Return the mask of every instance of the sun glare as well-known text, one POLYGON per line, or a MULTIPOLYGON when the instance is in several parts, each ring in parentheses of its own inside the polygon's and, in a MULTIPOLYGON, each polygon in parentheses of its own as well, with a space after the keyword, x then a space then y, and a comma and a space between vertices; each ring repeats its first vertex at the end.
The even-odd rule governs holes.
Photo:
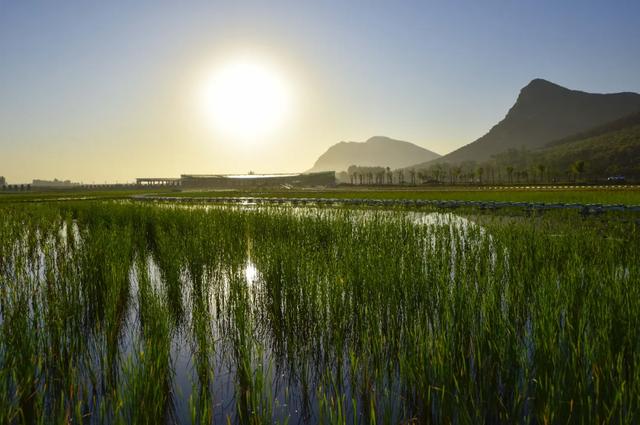
POLYGON ((227 63, 216 70, 206 83, 203 92, 203 111, 208 124, 216 131, 228 137, 245 141, 254 141, 273 132, 283 126, 291 112, 291 91, 281 73, 273 67, 257 61, 247 60, 238 60, 227 63))

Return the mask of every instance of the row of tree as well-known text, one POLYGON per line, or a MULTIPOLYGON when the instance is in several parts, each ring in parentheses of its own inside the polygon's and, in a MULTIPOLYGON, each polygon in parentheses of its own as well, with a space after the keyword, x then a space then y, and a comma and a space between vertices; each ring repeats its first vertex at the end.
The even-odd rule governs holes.
POLYGON ((505 164, 494 160, 481 163, 473 161, 468 161, 458 164, 436 163, 424 168, 409 168, 392 170, 388 167, 366 167, 351 165, 346 172, 337 173, 339 182, 360 185, 409 184, 413 185, 430 183, 439 184, 536 184, 571 181, 575 182, 581 179, 587 169, 587 163, 582 160, 575 161, 563 172, 549 168, 546 164, 541 163, 533 164, 505 164))

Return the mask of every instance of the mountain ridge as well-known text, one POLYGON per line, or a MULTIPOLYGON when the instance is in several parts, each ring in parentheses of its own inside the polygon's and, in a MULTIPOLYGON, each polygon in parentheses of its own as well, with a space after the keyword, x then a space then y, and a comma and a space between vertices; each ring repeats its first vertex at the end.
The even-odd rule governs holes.
POLYGON ((441 156, 434 152, 410 142, 394 139, 384 136, 372 136, 364 142, 342 141, 331 146, 317 159, 312 168, 307 172, 330 171, 345 171, 350 165, 367 166, 380 166, 394 168, 404 167, 412 164, 417 159, 421 161, 430 161, 441 156))
POLYGON ((640 94, 631 92, 607 93, 592 93, 567 88, 541 78, 535 78, 521 89, 515 103, 508 111, 504 118, 496 124, 485 134, 474 141, 435 160, 417 163, 412 167, 424 167, 429 162, 441 162, 458 163, 471 160, 476 161, 489 160, 492 156, 509 149, 534 149, 542 147, 546 144, 590 129, 640 111, 640 94))

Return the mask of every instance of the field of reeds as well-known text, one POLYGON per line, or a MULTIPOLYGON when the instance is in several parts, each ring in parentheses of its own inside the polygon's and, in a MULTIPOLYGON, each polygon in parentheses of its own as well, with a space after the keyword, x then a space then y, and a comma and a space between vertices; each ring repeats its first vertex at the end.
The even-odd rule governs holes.
POLYGON ((105 201, 0 205, 0 423, 320 423, 324 424, 469 423, 639 423, 640 417, 640 223, 637 216, 608 214, 604 217, 582 217, 571 211, 531 217, 456 215, 431 211, 324 209, 257 207, 190 207, 105 201))

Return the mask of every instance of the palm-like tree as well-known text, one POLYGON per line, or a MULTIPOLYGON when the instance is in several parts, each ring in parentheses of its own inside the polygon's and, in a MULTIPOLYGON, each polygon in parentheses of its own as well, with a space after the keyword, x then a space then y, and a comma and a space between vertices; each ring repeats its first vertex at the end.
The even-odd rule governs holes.
POLYGON ((507 166, 506 169, 509 181, 509 184, 513 184, 513 179, 514 167, 512 166, 507 166))
POLYGON ((574 183, 576 180, 576 176, 578 177, 584 172, 585 168, 585 162, 582 160, 576 160, 571 166, 571 171, 574 175, 574 183))
POLYGON ((347 172, 349 176, 351 184, 354 184, 356 181, 357 167, 358 166, 352 165, 348 167, 347 172))
POLYGON ((460 166, 455 166, 457 167, 453 167, 451 171, 454 182, 454 183, 458 183, 459 178, 462 172, 462 170, 460 166))
POLYGON ((443 170, 443 168, 441 164, 437 164, 433 166, 432 165, 431 170, 432 174, 435 181, 440 182, 442 176, 443 170))
POLYGON ((540 174, 540 182, 542 183, 543 181, 544 173, 546 169, 546 167, 542 164, 538 164, 536 168, 540 174))
POLYGON ((484 169, 483 167, 479 167, 477 170, 477 174, 479 179, 479 183, 482 184, 482 177, 484 173, 484 169))

